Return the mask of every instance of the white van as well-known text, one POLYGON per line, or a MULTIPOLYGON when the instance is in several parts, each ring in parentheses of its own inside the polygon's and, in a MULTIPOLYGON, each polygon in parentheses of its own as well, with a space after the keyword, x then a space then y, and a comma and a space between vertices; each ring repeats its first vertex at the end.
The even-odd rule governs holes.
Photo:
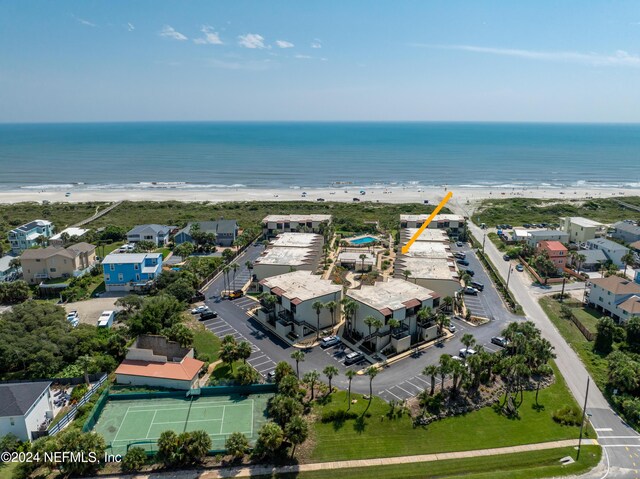
POLYGON ((107 310, 109 311, 104 311, 102 312, 98 321, 97 326, 99 328, 110 328, 112 325, 115 318, 115 311, 111 311, 107 310))

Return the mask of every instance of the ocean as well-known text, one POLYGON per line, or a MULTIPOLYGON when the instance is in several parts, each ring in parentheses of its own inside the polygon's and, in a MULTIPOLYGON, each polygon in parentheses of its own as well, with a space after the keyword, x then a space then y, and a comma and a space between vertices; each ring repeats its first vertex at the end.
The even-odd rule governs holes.
POLYGON ((217 188, 300 188, 351 185, 362 187, 404 186, 408 187, 441 186, 513 188, 542 186, 546 188, 583 187, 640 187, 640 125, 582 124, 467 123, 188 123, 173 123, 0 124, 0 189, 67 190, 82 189, 217 188))

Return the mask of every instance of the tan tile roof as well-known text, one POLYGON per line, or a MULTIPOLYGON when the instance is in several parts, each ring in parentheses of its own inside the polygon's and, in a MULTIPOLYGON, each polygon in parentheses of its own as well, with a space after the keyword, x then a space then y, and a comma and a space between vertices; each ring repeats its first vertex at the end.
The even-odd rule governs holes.
POLYGON ((622 294, 640 294, 640 285, 628 279, 613 275, 606 278, 598 278, 591 280, 591 283, 600 287, 617 295, 622 294))
POLYGON ((115 371, 118 374, 166 379, 192 381, 204 364, 203 362, 192 358, 186 357, 180 363, 174 362, 161 363, 136 360, 124 360, 115 371))
POLYGON ((640 296, 634 295, 618 305, 620 309, 621 309, 633 315, 640 315, 640 296))

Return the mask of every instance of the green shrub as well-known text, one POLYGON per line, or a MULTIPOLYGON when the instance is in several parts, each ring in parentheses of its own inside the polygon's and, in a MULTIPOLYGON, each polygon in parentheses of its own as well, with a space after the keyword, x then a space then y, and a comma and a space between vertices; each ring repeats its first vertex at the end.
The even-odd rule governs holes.
POLYGON ((348 420, 352 420, 357 419, 359 415, 353 411, 339 410, 330 410, 322 413, 321 420, 322 423, 341 422, 348 420))
POLYGON ((579 408, 575 406, 568 406, 568 405, 556 410, 553 414, 553 420, 561 424, 561 425, 576 426, 580 425, 582 416, 582 414, 579 408))
POLYGON ((121 466, 123 471, 130 472, 135 472, 140 471, 147 461, 147 456, 145 450, 141 447, 136 446, 129 449, 123 458, 121 466))

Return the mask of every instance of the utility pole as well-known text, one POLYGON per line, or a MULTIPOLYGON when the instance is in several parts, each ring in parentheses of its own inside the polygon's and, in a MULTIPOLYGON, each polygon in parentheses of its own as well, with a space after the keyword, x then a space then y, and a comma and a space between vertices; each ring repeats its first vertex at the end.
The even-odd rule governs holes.
POLYGON ((485 244, 486 238, 486 234, 485 232, 483 239, 482 248, 482 252, 484 256, 485 253, 485 244))
POLYGON ((508 287, 510 278, 510 274, 511 274, 513 268, 511 264, 509 267, 508 275, 505 288, 507 291, 508 294, 508 287))
POLYGON ((561 304, 563 302, 565 287, 566 280, 566 276, 563 276, 562 290, 561 293, 560 300, 561 304))
POLYGON ((586 413, 587 401, 589 390, 590 379, 588 376, 587 381, 587 382, 585 398, 582 417, 578 447, 577 455, 576 457, 576 461, 579 460, 580 453, 581 449, 581 445, 583 432, 583 428, 585 420, 586 413))

